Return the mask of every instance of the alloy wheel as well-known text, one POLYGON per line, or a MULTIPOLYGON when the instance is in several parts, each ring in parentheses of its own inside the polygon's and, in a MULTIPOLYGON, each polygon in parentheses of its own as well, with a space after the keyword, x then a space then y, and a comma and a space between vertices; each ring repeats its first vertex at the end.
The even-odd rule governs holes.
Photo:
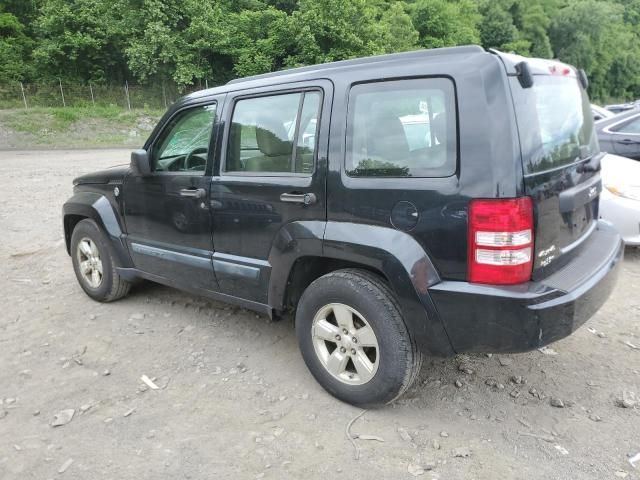
POLYGON ((312 325, 312 339, 315 352, 323 367, 335 378, 348 385, 361 385, 370 381, 376 373, 380 360, 380 351, 377 339, 373 329, 362 315, 350 306, 339 303, 331 303, 321 308, 314 317, 312 325))
POLYGON ((95 242, 91 239, 87 237, 83 237, 78 244, 77 249, 77 257, 80 274, 85 282, 92 288, 96 289, 101 285, 103 277, 103 264, 100 257, 100 253, 95 242))

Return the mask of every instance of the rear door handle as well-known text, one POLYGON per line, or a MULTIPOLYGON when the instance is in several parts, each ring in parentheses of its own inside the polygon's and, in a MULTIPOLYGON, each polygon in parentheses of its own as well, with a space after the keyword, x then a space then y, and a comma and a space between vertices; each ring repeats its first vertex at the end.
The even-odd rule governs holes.
POLYGON ((627 139, 619 140, 618 143, 619 143, 627 145, 640 143, 640 142, 631 139, 625 138, 627 139))
POLYGON ((297 203, 305 205, 311 205, 317 202, 317 196, 313 193, 284 193, 280 195, 280 201, 287 203, 297 203))
POLYGON ((199 199, 206 197, 206 193, 205 189, 199 188, 195 189, 181 189, 180 191, 180 195, 184 197, 191 197, 199 199))

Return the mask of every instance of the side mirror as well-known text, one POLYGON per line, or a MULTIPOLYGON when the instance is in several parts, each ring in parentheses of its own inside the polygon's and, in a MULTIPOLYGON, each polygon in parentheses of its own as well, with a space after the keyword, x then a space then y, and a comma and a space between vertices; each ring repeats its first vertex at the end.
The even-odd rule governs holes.
POLYGON ((142 149, 137 149, 139 150, 134 150, 131 154, 131 162, 130 166, 134 173, 140 176, 145 177, 151 175, 151 168, 148 154, 146 150, 142 149))

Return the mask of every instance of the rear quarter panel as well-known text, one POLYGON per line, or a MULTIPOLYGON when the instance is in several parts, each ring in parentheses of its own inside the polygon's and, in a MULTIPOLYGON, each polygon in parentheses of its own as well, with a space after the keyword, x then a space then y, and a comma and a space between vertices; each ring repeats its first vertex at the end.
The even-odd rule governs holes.
POLYGON ((393 207, 401 200, 415 204, 420 215, 418 223, 409 233, 426 252, 443 279, 465 280, 467 271, 467 208, 470 198, 487 197, 513 197, 522 193, 522 170, 513 109, 504 68, 498 58, 488 53, 475 52, 470 54, 444 55, 419 64, 405 63, 374 71, 362 67, 334 78, 335 90, 329 157, 328 198, 328 221, 362 223, 393 228, 390 218, 393 207), (457 163, 455 175, 443 178, 398 178, 348 177, 344 169, 347 108, 350 88, 359 82, 392 80, 421 77, 448 77, 454 82, 456 96, 457 122, 457 163))

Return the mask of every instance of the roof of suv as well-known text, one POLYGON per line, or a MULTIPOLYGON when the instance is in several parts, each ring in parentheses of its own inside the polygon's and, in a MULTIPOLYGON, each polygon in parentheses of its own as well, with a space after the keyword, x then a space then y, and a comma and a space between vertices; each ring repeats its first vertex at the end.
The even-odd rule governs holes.
POLYGON ((406 52, 372 56, 339 61, 321 64, 300 67, 273 72, 231 80, 227 85, 240 83, 269 78, 316 72, 330 72, 341 68, 379 63, 386 63, 390 62, 412 60, 447 55, 478 53, 483 53, 486 51, 480 46, 465 46, 441 48, 426 50, 425 49, 406 52))
POLYGON ((224 85, 205 90, 198 91, 186 96, 184 100, 194 99, 206 96, 257 86, 263 83, 270 84, 305 79, 316 76, 329 76, 342 70, 360 66, 379 65, 433 58, 447 55, 451 56, 456 55, 464 56, 487 53, 481 46, 465 46, 441 48, 425 50, 425 49, 407 52, 381 55, 345 60, 322 64, 300 67, 231 80, 231 81, 224 85))
POLYGON ((504 65, 508 75, 518 75, 517 64, 524 61, 529 65, 532 74, 552 74, 557 71, 565 75, 576 76, 575 69, 556 60, 550 60, 534 58, 526 58, 518 55, 505 53, 492 49, 488 51, 477 45, 464 46, 429 49, 424 49, 406 52, 365 57, 288 69, 231 80, 227 84, 212 88, 195 92, 184 97, 173 105, 178 107, 186 102, 228 92, 246 89, 296 81, 310 80, 321 77, 327 78, 347 72, 354 68, 363 67, 390 67, 412 61, 428 60, 447 56, 456 62, 465 61, 470 57, 480 55, 486 55, 490 57, 499 57, 504 65))

